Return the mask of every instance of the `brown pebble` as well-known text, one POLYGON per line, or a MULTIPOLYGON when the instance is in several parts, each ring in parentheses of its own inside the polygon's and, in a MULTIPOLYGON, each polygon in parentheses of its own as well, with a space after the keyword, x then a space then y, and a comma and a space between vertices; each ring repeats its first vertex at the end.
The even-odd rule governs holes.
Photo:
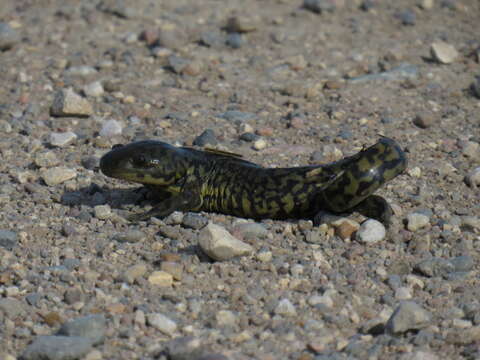
POLYGON ((160 253, 160 258, 162 261, 171 262, 179 262, 181 261, 181 257, 179 254, 173 253, 162 253, 161 255, 160 253))
POLYGON ((125 312, 126 308, 126 306, 120 303, 116 303, 108 306, 106 308, 107 311, 112 314, 121 314, 125 312))
POLYGON ((295 129, 302 129, 305 127, 305 123, 303 119, 299 117, 293 117, 290 121, 290 127, 294 128, 295 129))
POLYGON ((269 127, 264 127, 256 130, 256 134, 262 136, 266 136, 268 137, 273 135, 273 129, 269 127))
POLYGON ((45 315, 42 315, 43 319, 47 325, 51 326, 55 326, 58 324, 63 322, 63 320, 61 316, 56 312, 51 312, 45 315))
POLYGON ((327 89, 334 90, 343 88, 345 84, 344 82, 335 80, 328 80, 330 81, 326 81, 324 87, 327 89))
POLYGON ((416 115, 413 121, 414 124, 419 127, 423 129, 429 128, 433 123, 434 122, 434 118, 432 114, 427 112, 423 112, 416 115))
POLYGON ((155 44, 158 40, 158 31, 157 31, 153 29, 146 29, 141 33, 140 38, 142 40, 148 45, 146 46, 151 46, 155 44))

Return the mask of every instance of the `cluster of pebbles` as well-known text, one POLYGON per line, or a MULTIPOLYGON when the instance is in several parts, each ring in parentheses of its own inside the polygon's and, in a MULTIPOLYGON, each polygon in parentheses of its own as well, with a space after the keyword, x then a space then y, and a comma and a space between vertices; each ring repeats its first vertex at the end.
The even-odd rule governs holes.
POLYGON ((480 86, 480 43, 478 39, 480 3, 474 0, 409 0, 400 2, 327 0, 203 1, 182 0, 150 1, 95 0, 71 1, 4 2, 0 8, 0 155, 0 358, 7 360, 128 359, 213 360, 276 359, 313 360, 398 358, 404 360, 471 359, 480 357, 480 134, 479 130, 480 86), (132 224, 124 219, 130 212, 146 211, 154 202, 153 195, 131 184, 104 177, 98 170, 98 160, 114 144, 149 138, 180 145, 211 147, 241 154, 247 159, 268 166, 293 166, 332 162, 374 143, 380 134, 394 138, 407 150, 409 169, 378 192, 390 201, 395 214, 391 226, 353 214, 320 213, 313 219, 255 221, 210 213, 174 213, 166 218, 132 224))

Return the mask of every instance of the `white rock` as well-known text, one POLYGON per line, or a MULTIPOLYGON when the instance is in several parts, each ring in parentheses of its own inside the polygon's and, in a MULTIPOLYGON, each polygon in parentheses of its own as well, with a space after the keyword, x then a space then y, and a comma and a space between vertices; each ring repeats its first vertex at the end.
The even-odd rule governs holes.
POLYGON ((407 287, 400 287, 396 289, 395 294, 395 298, 398 300, 408 300, 412 298, 412 295, 409 288, 407 287))
POLYGON ((266 148, 267 144, 267 143, 264 138, 260 138, 256 140, 255 140, 253 144, 253 149, 257 150, 261 150, 266 148))
POLYGON ((410 301, 404 301, 398 306, 387 322, 386 326, 386 330, 390 333, 396 334, 405 332, 409 330, 418 329, 428 326, 431 320, 431 316, 430 313, 414 302, 410 301))
POLYGON ((83 87, 83 91, 87 96, 94 97, 99 97, 103 95, 104 93, 104 89, 102 83, 99 81, 95 81, 95 82, 88 84, 83 87))
POLYGON ((108 205, 98 205, 94 207, 94 209, 95 217, 102 220, 109 218, 112 215, 110 206, 108 205))
POLYGON ((74 178, 78 175, 75 169, 71 169, 63 167, 53 167, 44 171, 41 176, 45 183, 49 186, 54 186, 74 178))
POLYGON ((121 123, 116 120, 113 119, 106 121, 103 125, 102 129, 100 131, 100 136, 105 137, 112 137, 121 134, 123 129, 121 123))
POLYGON ((237 256, 248 255, 252 253, 253 249, 250 245, 239 240, 232 236, 227 230, 222 227, 212 223, 210 223, 202 229, 199 235, 199 246, 207 255, 213 259, 221 261, 229 259, 237 256))
POLYGON ((279 315, 290 316, 296 316, 296 311, 294 306, 289 300, 284 298, 280 300, 276 308, 275 309, 275 313, 279 315))
POLYGON ((51 133, 50 136, 50 144, 53 146, 63 147, 71 143, 77 139, 77 135, 74 133, 70 131, 66 132, 60 133, 51 133))
POLYGON ((438 41, 431 45, 431 54, 434 59, 439 62, 444 64, 448 64, 453 62, 458 57, 458 53, 454 46, 451 45, 442 41, 438 41))
POLYGON ((232 327, 236 326, 237 318, 233 312, 228 310, 220 310, 215 315, 217 326, 222 327, 232 327))
POLYGON ((97 71, 94 67, 85 65, 80 65, 82 66, 75 66, 71 67, 66 70, 66 74, 73 76, 75 76, 86 77, 97 73, 97 71))
POLYGON ((476 188, 474 187, 480 186, 480 167, 478 167, 469 172, 465 179, 466 183, 471 187, 476 188))
POLYGON ((93 109, 90 103, 85 99, 79 95, 75 93, 72 89, 64 89, 56 93, 55 97, 50 109, 51 115, 56 116, 70 116, 87 117, 93 114, 93 109))
POLYGON ((415 213, 415 212, 407 215, 407 229, 411 231, 416 231, 427 226, 429 224, 430 220, 428 216, 420 213, 415 213))
POLYGON ((323 294, 325 295, 312 295, 308 300, 308 304, 312 306, 316 305, 321 304, 328 308, 332 308, 334 306, 334 302, 332 298, 327 294, 323 294))
POLYGON ((147 314, 147 323, 160 331, 165 334, 171 336, 174 334, 177 328, 177 323, 172 320, 166 316, 160 313, 149 313, 151 314, 147 314))
POLYGON ((386 234, 386 229, 382 223, 374 219, 369 219, 361 224, 360 228, 356 234, 356 239, 362 243, 371 244, 381 241, 385 238, 386 234))

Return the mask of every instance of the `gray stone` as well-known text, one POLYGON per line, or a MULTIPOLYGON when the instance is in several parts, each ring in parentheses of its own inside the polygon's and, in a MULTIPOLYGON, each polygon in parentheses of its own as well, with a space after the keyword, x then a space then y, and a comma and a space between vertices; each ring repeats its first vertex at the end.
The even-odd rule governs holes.
POLYGON ((356 234, 356 239, 361 242, 368 244, 376 243, 381 241, 385 238, 386 234, 386 230, 383 224, 375 219, 369 219, 362 224, 356 234))
POLYGON ((149 313, 151 314, 147 314, 147 323, 160 331, 165 334, 170 336, 174 336, 173 335, 177 329, 177 323, 172 320, 166 316, 162 314, 158 313, 149 313))
POLYGON ((51 133, 50 136, 50 144, 53 146, 62 147, 67 145, 73 142, 77 139, 77 135, 74 133, 70 131, 66 132, 60 133, 51 133))
POLYGON ((124 242, 130 243, 134 243, 142 241, 146 238, 146 234, 145 233, 141 231, 136 229, 132 229, 122 233, 118 233, 113 236, 113 239, 119 242, 126 243, 124 242))
POLYGON ((100 81, 96 81, 91 83, 84 86, 83 88, 83 92, 84 92, 86 96, 95 97, 99 97, 103 95, 104 93, 104 89, 102 84, 100 81))
POLYGON ((227 260, 237 256, 249 255, 253 252, 253 248, 249 245, 235 238, 224 228, 218 225, 210 223, 202 229, 199 235, 199 246, 208 256, 215 260, 227 260))
POLYGON ((214 146, 214 145, 218 144, 218 140, 216 138, 214 131, 211 129, 206 129, 206 130, 202 132, 202 134, 195 138, 193 142, 193 145, 199 146, 204 147, 202 146, 210 145, 214 146))
POLYGON ((75 93, 72 89, 64 89, 59 91, 55 95, 55 97, 50 109, 51 115, 60 117, 67 116, 87 117, 93 114, 93 109, 90 103, 85 99, 79 95, 75 93))
POLYGON ((244 239, 265 239, 268 235, 268 231, 263 224, 257 223, 247 222, 249 223, 241 223, 236 225, 232 231, 234 234, 238 234, 244 239))
POLYGON ((91 340, 92 344, 96 345, 104 342, 106 327, 106 320, 104 316, 99 314, 94 315, 90 315, 78 318, 75 319, 63 324, 59 330, 57 335, 63 335, 73 337, 83 337, 91 340))
POLYGON ((198 230, 204 227, 208 224, 208 219, 198 214, 192 213, 187 213, 183 216, 182 220, 182 224, 184 227, 193 229, 198 230))
POLYGON ((455 272, 467 272, 472 270, 475 264, 473 258, 470 256, 466 255, 464 256, 460 256, 450 259, 450 261, 454 267, 455 272))
POLYGON ((407 229, 411 231, 416 231, 429 225, 430 220, 428 215, 423 214, 418 212, 414 212, 407 215, 407 229))
POLYGON ((53 186, 57 185, 74 178, 78 175, 75 169, 71 169, 63 167, 53 167, 42 172, 41 176, 45 183, 49 186, 53 186))
POLYGON ((229 34, 228 34, 225 41, 226 45, 234 49, 237 49, 241 47, 244 43, 244 41, 240 33, 231 33, 229 34))
POLYGON ((176 55, 172 55, 168 57, 168 62, 171 69, 177 74, 181 74, 190 62, 190 61, 184 58, 180 57, 176 55))
POLYGON ((7 297, 5 298, 0 298, 0 311, 4 313, 7 317, 12 318, 14 318, 24 313, 24 309, 22 303, 18 300, 14 298, 7 297))
POLYGON ((18 239, 17 238, 17 233, 13 231, 7 230, 0 230, 0 247, 2 247, 8 250, 12 250, 17 244, 18 239))
POLYGON ((228 121, 230 121, 236 123, 240 123, 256 119, 256 115, 252 113, 239 111, 235 110, 230 110, 220 114, 219 117, 223 118, 228 121))
POLYGON ((390 333, 397 334, 405 332, 409 330, 415 330, 423 328, 429 325, 431 318, 430 313, 414 302, 410 301, 405 301, 400 304, 395 310, 387 322, 386 326, 386 330, 390 333))
POLYGON ((470 187, 475 188, 480 186, 480 167, 478 167, 467 173, 469 174, 465 177, 465 181, 470 187))
POLYGON ((143 276, 147 271, 147 267, 144 263, 140 263, 131 266, 126 269, 122 276, 122 280, 126 281, 128 283, 132 284, 137 279, 143 276))
POLYGON ((275 314, 286 316, 296 316, 296 310, 294 305, 288 299, 284 298, 285 299, 281 299, 275 309, 275 314))
POLYGON ((60 161, 58 159, 56 155, 53 151, 44 151, 42 152, 35 153, 34 162, 38 167, 50 167, 58 165, 60 161))
POLYGON ((203 32, 200 36, 200 40, 201 44, 202 44, 209 47, 221 47, 225 42, 225 38, 222 33, 218 32, 210 31, 205 31, 207 32, 203 32))
POLYGON ((101 130, 100 131, 100 136, 109 138, 114 136, 121 135, 123 129, 121 124, 118 120, 110 119, 104 123, 101 130))
POLYGON ((85 65, 82 65, 78 66, 73 66, 69 68, 65 71, 66 75, 83 77, 87 77, 93 75, 97 73, 97 71, 94 67, 85 65))
POLYGON ((228 327, 235 327, 237 323, 237 317, 232 311, 226 310, 220 310, 215 314, 215 318, 217 327, 223 328, 228 327))
POLYGON ((304 0, 303 7, 315 13, 319 13, 319 14, 327 11, 331 12, 335 10, 336 8, 335 2, 330 0, 304 0))
POLYGON ((418 67, 414 65, 410 64, 402 64, 388 71, 379 73, 373 74, 364 75, 352 78, 348 81, 353 84, 366 82, 369 81, 377 81, 381 80, 390 81, 397 80, 414 79, 418 77, 419 73, 418 67))
POLYGON ((455 271, 455 267, 451 261, 442 258, 434 257, 429 259, 424 260, 414 266, 414 269, 424 275, 430 277, 439 276, 443 276, 447 274, 455 271))
POLYGON ((10 49, 17 44, 20 40, 20 36, 16 30, 12 28, 9 24, 4 22, 0 22, 0 51, 5 51, 10 49))
POLYGON ((200 340, 192 336, 186 336, 184 337, 179 337, 172 340, 166 346, 169 359, 172 360, 197 360, 202 355, 203 351, 200 340))
POLYGON ((57 336, 38 336, 25 350, 21 356, 21 360, 73 360, 83 358, 92 348, 92 344, 91 340, 83 337, 57 336))

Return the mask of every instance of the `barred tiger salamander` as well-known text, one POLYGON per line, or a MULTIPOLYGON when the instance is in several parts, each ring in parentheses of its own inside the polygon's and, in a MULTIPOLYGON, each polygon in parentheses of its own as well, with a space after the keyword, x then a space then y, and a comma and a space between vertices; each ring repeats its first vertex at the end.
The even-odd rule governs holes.
POLYGON ((406 155, 394 140, 383 137, 376 144, 342 160, 328 164, 285 168, 266 168, 242 159, 234 154, 218 151, 202 151, 186 147, 176 147, 160 141, 140 141, 125 145, 117 145, 100 159, 100 169, 107 176, 143 184, 160 195, 163 200, 149 212, 132 216, 132 220, 145 220, 152 216, 164 217, 175 211, 198 211, 217 212, 246 218, 261 219, 311 218, 321 210, 337 213, 349 211, 359 211, 370 217, 376 218, 388 224, 391 214, 391 208, 383 198, 373 194, 378 188, 404 171, 407 165, 406 155))

